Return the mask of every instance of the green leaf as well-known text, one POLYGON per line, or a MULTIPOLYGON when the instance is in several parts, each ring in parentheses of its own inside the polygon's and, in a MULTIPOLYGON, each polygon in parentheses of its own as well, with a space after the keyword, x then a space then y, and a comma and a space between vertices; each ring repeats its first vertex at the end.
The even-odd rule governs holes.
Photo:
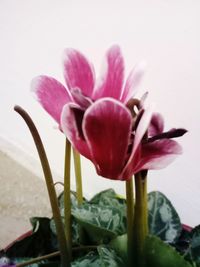
POLYGON ((173 248, 169 245, 165 243, 157 237, 153 236, 148 236, 146 240, 145 250, 144 255, 145 253, 146 265, 148 267, 192 267, 192 265, 187 261, 173 248))
POLYGON ((112 189, 108 189, 104 190, 98 193, 94 196, 92 198, 89 202, 93 204, 105 204, 107 199, 111 199, 116 197, 116 194, 114 190, 112 189))
MULTIPOLYGON (((80 244, 79 229, 79 227, 76 220, 72 217, 72 244, 73 246, 78 245, 80 244)), ((62 192, 59 196, 58 198, 59 206, 62 218, 63 224, 65 223, 64 216, 64 192, 62 192)), ((76 194, 76 192, 71 191, 71 206, 72 210, 75 209, 78 205, 76 194)), ((55 236, 56 234, 57 236, 56 232, 56 228, 55 223, 53 218, 50 223, 50 225, 51 229, 55 236)), ((85 198, 84 201, 86 201, 85 198)), ((58 248, 58 245, 57 246, 58 248)))
POLYGON ((83 257, 79 258, 72 262, 71 267, 98 267, 102 266, 101 264, 101 260, 98 254, 93 252, 91 252, 89 253, 83 257))
MULTIPOLYGON (((60 211, 62 216, 64 216, 64 192, 63 192, 59 195, 58 200, 60 211)), ((71 196, 70 194, 71 202, 71 208, 73 209, 77 207, 78 205, 76 193, 77 192, 71 191, 71 196)), ((88 201, 84 198, 84 200, 82 201, 86 202, 88 201)))
POLYGON ((126 223, 123 216, 122 212, 117 208, 107 206, 103 206, 94 204, 85 203, 80 207, 78 207, 72 210, 72 214, 77 221, 83 228, 93 242, 101 243, 108 242, 113 238, 120 234, 126 233, 126 223))
POLYGON ((125 263, 121 257, 117 255, 117 254, 114 249, 110 248, 111 247, 99 246, 97 249, 101 259, 101 265, 99 266, 106 267, 124 267, 125 265, 125 263))
MULTIPOLYGON (((75 219, 73 217, 72 220, 72 244, 73 246, 80 245, 79 238, 79 228, 77 223, 75 219)), ((51 230, 55 237, 57 236, 55 223, 54 219, 51 219, 50 224, 50 226, 51 230)), ((57 250, 58 249, 58 245, 57 240, 56 238, 54 241, 54 246, 57 250)), ((64 223, 64 217, 62 217, 63 225, 64 223)))
POLYGON ((109 244, 109 246, 115 250, 120 257, 124 259, 124 260, 126 263, 128 259, 127 258, 128 254, 127 256, 127 234, 122 235, 118 236, 112 240, 111 241, 109 244))
POLYGON ((193 261, 198 265, 196 266, 200 266, 200 225, 197 225, 190 233, 190 241, 189 246, 187 250, 184 255, 186 259, 191 260, 189 261, 193 261))
POLYGON ((176 211, 169 200, 168 200, 166 196, 161 193, 157 191, 156 192, 152 192, 148 194, 148 205, 149 215, 148 213, 149 228, 150 234, 155 235, 161 238, 163 241, 172 242, 178 238, 181 232, 182 227, 181 224, 180 219, 176 211))
POLYGON ((113 189, 109 189, 101 192, 94 196, 90 201, 91 204, 97 204, 105 207, 106 206, 112 207, 120 209, 121 212, 124 217, 124 220, 126 220, 126 199, 121 197, 118 195, 116 193, 113 189))
POLYGON ((192 230, 191 234, 192 236, 192 237, 190 245, 190 247, 192 259, 193 260, 198 264, 199 267, 200 265, 200 225, 196 227, 192 230))

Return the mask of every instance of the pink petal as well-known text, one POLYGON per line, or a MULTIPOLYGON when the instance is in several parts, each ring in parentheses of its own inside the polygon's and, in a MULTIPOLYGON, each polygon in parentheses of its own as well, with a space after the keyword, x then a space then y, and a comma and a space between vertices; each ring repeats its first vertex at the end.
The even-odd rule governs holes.
POLYGON ((134 139, 133 147, 131 153, 130 157, 122 173, 122 179, 126 179, 130 178, 133 174, 134 165, 136 164, 135 161, 135 153, 136 155, 138 151, 137 151, 139 147, 143 137, 146 132, 152 117, 153 112, 153 108, 154 107, 150 106, 144 112, 141 118, 137 127, 134 139))
POLYGON ((138 147, 143 137, 147 130, 151 120, 153 112, 153 106, 149 106, 144 112, 141 118, 137 127, 135 135, 133 148, 132 150, 132 154, 134 154, 138 147))
POLYGON ((142 96, 140 100, 140 108, 145 108, 145 103, 147 99, 149 93, 147 92, 145 92, 142 96))
POLYGON ((79 153, 89 159, 91 158, 89 149, 83 135, 82 130, 82 122, 84 111, 80 109, 75 105, 69 103, 64 106, 61 116, 61 127, 64 133, 69 140, 79 153))
POLYGON ((73 49, 66 49, 64 52, 64 76, 67 84, 70 89, 72 88, 76 88, 76 87, 80 88, 84 95, 91 97, 91 96, 93 92, 94 84, 94 80, 95 80, 93 67, 88 61, 83 54, 73 49))
POLYGON ((91 107, 89 107, 84 116, 83 125, 83 129, 84 135, 89 146, 91 151, 92 159, 96 167, 97 173, 102 176, 107 178, 114 179, 120 179, 119 176, 122 170, 125 163, 131 131, 131 126, 132 118, 130 113, 128 109, 119 102, 113 99, 109 98, 105 98, 95 102, 91 107))
POLYGON ((116 99, 119 100, 121 94, 124 77, 124 62, 123 57, 121 53, 121 51, 119 47, 115 45, 111 47, 108 51, 106 55, 106 69, 103 75, 100 80, 97 84, 92 98, 95 100, 100 98, 103 97, 111 97, 116 99))
POLYGON ((135 168, 135 172, 146 169, 160 169, 165 167, 171 163, 177 156, 178 155, 182 153, 182 149, 181 147, 176 141, 167 139, 159 140, 152 143, 147 143, 142 145, 140 160, 135 168))
POLYGON ((123 103, 126 103, 130 98, 134 97, 137 92, 138 86, 143 76, 145 67, 145 63, 143 62, 142 62, 135 66, 135 67, 130 73, 128 77, 124 88, 122 92, 122 94, 120 98, 123 103))
POLYGON ((60 117, 62 110, 63 106, 67 103, 72 101, 72 99, 70 94, 68 90, 59 82, 55 79, 51 77, 45 76, 38 76, 32 80, 31 86, 31 90, 36 94, 37 99, 46 111, 59 123, 60 123, 60 117))
POLYGON ((152 136, 162 133, 164 129, 164 120, 161 114, 157 113, 154 113, 151 120, 148 130, 148 135, 151 136, 152 136))
POLYGON ((73 88, 75 89, 71 89, 71 93, 74 100, 82 109, 86 109, 92 104, 92 100, 89 98, 83 95, 81 90, 78 88, 73 88))

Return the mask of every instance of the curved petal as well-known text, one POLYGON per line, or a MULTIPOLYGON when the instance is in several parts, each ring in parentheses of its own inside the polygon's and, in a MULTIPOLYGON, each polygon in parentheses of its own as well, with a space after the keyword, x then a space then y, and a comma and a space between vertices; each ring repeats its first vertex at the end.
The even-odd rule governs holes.
POLYGON ((92 104, 92 100, 90 98, 83 95, 81 90, 78 88, 73 88, 75 89, 71 89, 71 93, 74 100, 82 109, 86 109, 92 104))
POLYGON ((104 97, 110 97, 114 98, 118 100, 120 99, 121 93, 124 77, 124 61, 119 46, 116 45, 111 47, 108 51, 106 55, 106 69, 104 73, 100 79, 95 87, 95 90, 92 98, 95 100, 104 97))
MULTIPOLYGON (((143 113, 136 130, 134 140, 133 146, 130 157, 121 175, 124 178, 122 179, 127 179, 131 177, 133 175, 134 165, 136 164, 135 159, 136 156, 138 152, 138 148, 140 147, 140 144, 144 135, 147 130, 152 117, 153 111, 153 107, 151 106, 149 106, 143 113)), ((137 157, 138 159, 139 161, 139 157, 137 157)))
POLYGON ((146 92, 142 95, 142 96, 140 100, 140 106, 141 110, 143 107, 144 109, 146 105, 146 101, 148 97, 148 93, 149 95, 148 91, 146 92))
POLYGON ((163 116, 159 113, 154 113, 151 120, 148 130, 148 136, 154 136, 159 134, 163 132, 164 128, 164 121, 163 116))
POLYGON ((142 145, 140 160, 134 170, 135 173, 141 170, 148 169, 160 169, 165 167, 171 163, 178 155, 182 153, 182 149, 180 145, 175 141, 173 140, 164 139, 162 140, 158 140, 152 143, 147 143, 142 145))
POLYGON ((70 89, 72 88, 76 88, 76 87, 80 88, 84 95, 91 97, 93 92, 95 79, 94 75, 94 71, 93 67, 88 61, 83 54, 82 55, 79 51, 72 49, 66 49, 64 52, 64 57, 63 61, 64 67, 64 76, 67 84, 70 89))
POLYGON ((64 133, 69 140, 79 153, 89 159, 91 158, 89 149, 83 135, 82 128, 82 123, 84 112, 84 111, 79 108, 78 107, 78 106, 71 103, 64 105, 64 107, 61 116, 61 127, 64 133))
POLYGON ((124 103, 126 103, 129 99, 134 97, 137 92, 137 89, 140 82, 143 76, 146 64, 144 62, 140 62, 142 63, 137 64, 134 68, 130 73, 128 77, 125 85, 121 95, 120 100, 124 103))
POLYGON ((130 139, 132 118, 130 113, 128 109, 119 102, 113 99, 109 98, 105 98, 95 102, 86 112, 84 116, 83 125, 83 132, 89 147, 91 151, 92 161, 94 162, 98 174, 104 177, 112 179, 120 179, 119 176, 123 168, 127 154, 129 139, 130 139))
POLYGON ((31 83, 31 89, 34 93, 36 95, 37 99, 46 111, 60 124, 60 118, 63 106, 67 103, 72 101, 72 98, 70 92, 59 82, 55 79, 51 77, 47 76, 38 76, 33 79, 31 83))
POLYGON ((144 113, 143 113, 141 118, 139 122, 135 133, 133 149, 132 150, 132 154, 134 154, 138 147, 144 135, 147 130, 151 120, 153 112, 153 106, 149 106, 145 111, 144 109, 144 113))

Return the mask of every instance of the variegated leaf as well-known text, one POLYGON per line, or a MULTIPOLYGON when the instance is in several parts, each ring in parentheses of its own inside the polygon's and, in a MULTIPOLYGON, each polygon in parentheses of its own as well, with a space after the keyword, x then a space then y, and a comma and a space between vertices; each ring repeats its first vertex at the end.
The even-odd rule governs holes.
POLYGON ((172 242, 178 238, 182 229, 180 219, 176 211, 169 200, 161 193, 157 191, 156 192, 152 192, 148 194, 148 206, 149 214, 148 218, 149 222, 149 226, 150 234, 155 235, 159 237, 163 240, 168 242, 172 242))

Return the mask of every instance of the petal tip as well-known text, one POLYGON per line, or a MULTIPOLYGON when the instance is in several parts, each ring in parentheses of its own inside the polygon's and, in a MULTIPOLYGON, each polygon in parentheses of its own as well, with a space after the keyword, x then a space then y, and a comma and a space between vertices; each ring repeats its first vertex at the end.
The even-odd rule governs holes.
POLYGON ((30 85, 30 90, 34 98, 38 100, 39 98, 39 93, 41 85, 42 78, 43 76, 41 75, 39 76, 37 76, 32 79, 30 85))
POLYGON ((64 66, 68 63, 70 59, 70 56, 73 52, 74 54, 74 49, 72 48, 65 48, 62 54, 62 62, 64 66))
POLYGON ((69 54, 75 53, 76 50, 73 48, 65 48, 63 52, 63 56, 65 59, 65 57, 67 58, 71 55, 69 54))
POLYGON ((113 44, 113 46, 112 44, 108 50, 109 51, 121 51, 121 49, 119 45, 117 44, 113 44))
POLYGON ((38 89, 40 81, 40 76, 36 76, 38 77, 34 77, 31 81, 30 88, 31 92, 32 92, 36 93, 38 89))

